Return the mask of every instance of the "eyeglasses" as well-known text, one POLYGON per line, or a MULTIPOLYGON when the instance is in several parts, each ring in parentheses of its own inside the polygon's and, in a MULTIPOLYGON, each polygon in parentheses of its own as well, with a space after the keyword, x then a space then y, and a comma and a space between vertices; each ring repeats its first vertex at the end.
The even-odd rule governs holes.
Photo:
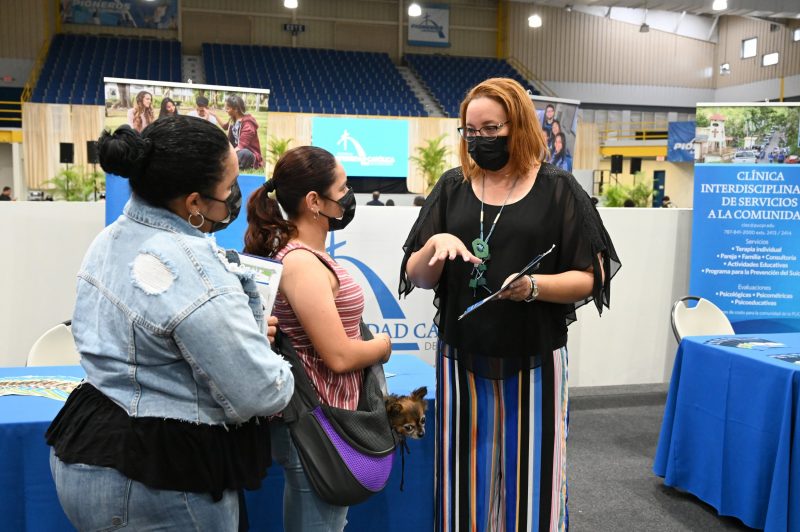
POLYGON ((494 125, 486 125, 479 129, 476 129, 468 127, 460 127, 456 129, 462 137, 468 140, 477 137, 483 137, 489 139, 496 139, 500 130, 510 122, 508 121, 494 125))

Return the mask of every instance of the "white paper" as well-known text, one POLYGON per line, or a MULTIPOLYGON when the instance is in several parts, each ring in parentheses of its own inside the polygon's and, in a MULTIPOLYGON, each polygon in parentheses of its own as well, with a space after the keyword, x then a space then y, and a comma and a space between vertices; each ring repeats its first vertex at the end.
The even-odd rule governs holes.
POLYGON ((262 304, 266 315, 270 315, 272 311, 277 294, 283 266, 279 261, 241 253, 239 255, 242 266, 246 267, 255 273, 255 280, 262 300, 262 304))

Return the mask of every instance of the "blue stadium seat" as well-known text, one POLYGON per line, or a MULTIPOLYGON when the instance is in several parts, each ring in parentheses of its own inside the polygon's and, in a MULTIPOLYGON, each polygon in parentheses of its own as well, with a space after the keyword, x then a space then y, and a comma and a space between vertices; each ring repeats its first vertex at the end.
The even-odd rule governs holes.
POLYGON ((469 89, 486 79, 493 77, 506 77, 514 79, 534 94, 540 94, 527 80, 505 60, 490 58, 462 57, 456 57, 437 55, 407 54, 404 58, 408 65, 427 87, 449 117, 458 117, 460 103, 469 89))
POLYGON ((365 52, 338 51, 319 49, 216 44, 204 43, 201 47, 207 83, 271 89, 270 109, 274 111, 358 114, 387 114, 388 110, 378 110, 373 102, 384 101, 392 104, 396 115, 415 116, 424 109, 392 63, 388 54, 365 52))
POLYGON ((53 38, 32 99, 43 102, 103 105, 102 77, 142 78, 156 81, 181 81, 181 47, 179 42, 148 39, 122 38, 102 36, 57 34, 53 38))

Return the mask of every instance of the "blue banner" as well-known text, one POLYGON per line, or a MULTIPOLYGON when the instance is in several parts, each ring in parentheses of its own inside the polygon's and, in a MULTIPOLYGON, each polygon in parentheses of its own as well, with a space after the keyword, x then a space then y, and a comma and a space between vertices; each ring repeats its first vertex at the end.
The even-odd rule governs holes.
POLYGON ((711 300, 726 313, 737 333, 800 331, 800 262, 800 165, 759 164, 755 165, 720 164, 696 164, 694 180, 694 199, 690 294, 711 300))
POLYGON ((61 14, 62 22, 68 24, 94 25, 120 27, 173 30, 177 29, 178 11, 177 0, 157 0, 153 1, 131 0, 108 0, 104 1, 90 0, 61 0, 61 14))
POLYGON ((358 177, 403 178, 408 177, 409 145, 409 129, 408 120, 376 119, 327 118, 316 117, 312 118, 312 145, 326 149, 332 153, 343 166, 348 176, 358 177))
MULTIPOLYGON (((247 228, 247 218, 246 207, 248 199, 253 192, 265 182, 265 176, 256 174, 240 174, 237 179, 242 193, 242 207, 239 215, 234 222, 224 229, 215 233, 216 242, 220 247, 241 251, 244 247, 244 234, 247 228)), ((131 195, 129 180, 109 173, 106 176, 106 212, 105 221, 108 226, 122 215, 124 207, 131 195)))
POLYGON ((668 127, 668 144, 667 161, 672 162, 691 162, 695 160, 694 146, 694 142, 696 130, 696 121, 685 121, 683 122, 669 122, 668 127))

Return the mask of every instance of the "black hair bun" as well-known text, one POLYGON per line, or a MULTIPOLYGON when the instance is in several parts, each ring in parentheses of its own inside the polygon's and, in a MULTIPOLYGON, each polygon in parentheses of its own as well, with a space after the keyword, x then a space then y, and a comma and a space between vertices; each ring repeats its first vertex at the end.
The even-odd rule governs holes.
POLYGON ((98 141, 98 151, 100 164, 104 171, 128 178, 137 178, 141 176, 148 156, 152 150, 152 145, 150 140, 143 137, 129 125, 125 124, 117 128, 113 134, 105 130, 98 141))

